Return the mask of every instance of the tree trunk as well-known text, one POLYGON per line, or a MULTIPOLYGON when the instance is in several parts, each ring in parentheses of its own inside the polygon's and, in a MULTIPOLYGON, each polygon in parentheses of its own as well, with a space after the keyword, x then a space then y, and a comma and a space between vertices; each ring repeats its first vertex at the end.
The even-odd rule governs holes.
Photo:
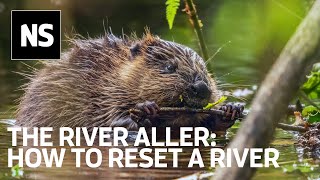
MULTIPOLYGON (((244 121, 236 136, 227 148, 238 148, 241 158, 243 153, 244 148, 263 148, 267 146, 271 140, 277 123, 285 114, 286 108, 290 101, 294 96, 298 90, 306 75, 310 70, 313 63, 320 60, 320 0, 316 0, 312 8, 308 14, 297 29, 295 33, 289 41, 267 75, 256 95, 253 101, 251 112, 244 121)), ((213 178, 218 180, 249 179, 253 176, 255 169, 250 167, 250 161, 248 157, 243 168, 239 168, 236 163, 234 157, 232 157, 232 168, 218 168, 213 178)))

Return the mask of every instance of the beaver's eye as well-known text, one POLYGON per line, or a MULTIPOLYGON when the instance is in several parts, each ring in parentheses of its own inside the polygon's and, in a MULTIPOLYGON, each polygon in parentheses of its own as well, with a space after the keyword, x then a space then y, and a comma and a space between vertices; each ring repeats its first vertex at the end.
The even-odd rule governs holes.
POLYGON ((166 74, 170 73, 174 73, 176 71, 176 67, 175 66, 171 64, 167 64, 164 69, 163 73, 168 73, 166 74))

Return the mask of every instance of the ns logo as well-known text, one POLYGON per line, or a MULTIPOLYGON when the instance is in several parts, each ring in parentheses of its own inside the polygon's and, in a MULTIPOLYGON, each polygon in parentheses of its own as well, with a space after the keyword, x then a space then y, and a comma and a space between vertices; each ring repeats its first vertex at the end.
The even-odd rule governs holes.
POLYGON ((38 29, 38 25, 36 24, 32 24, 32 29, 31 33, 30 31, 27 24, 23 24, 21 27, 21 47, 27 47, 27 39, 28 39, 32 47, 36 47, 38 46, 45 47, 49 47, 53 44, 54 40, 54 36, 44 30, 46 29, 53 30, 53 25, 51 24, 41 24, 38 29), (43 37, 47 39, 47 41, 38 41, 38 34, 43 37))
POLYGON ((11 60, 49 60, 60 59, 61 51, 61 10, 11 10, 11 60))

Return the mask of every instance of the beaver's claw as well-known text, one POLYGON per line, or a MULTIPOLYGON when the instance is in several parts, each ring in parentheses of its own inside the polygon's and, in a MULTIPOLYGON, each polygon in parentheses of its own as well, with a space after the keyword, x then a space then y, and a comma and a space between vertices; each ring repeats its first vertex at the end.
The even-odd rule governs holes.
POLYGON ((227 103, 227 104, 220 107, 220 111, 221 110, 225 111, 226 114, 224 118, 226 119, 224 120, 232 120, 232 121, 237 119, 240 118, 243 112, 244 108, 244 106, 239 104, 235 105, 234 103, 227 103))
POLYGON ((139 111, 131 110, 130 112, 130 116, 132 120, 138 123, 139 123, 144 120, 145 120, 147 116, 151 118, 153 118, 157 116, 160 109, 158 105, 153 101, 145 101, 144 103, 140 103, 136 104, 135 109, 139 111))

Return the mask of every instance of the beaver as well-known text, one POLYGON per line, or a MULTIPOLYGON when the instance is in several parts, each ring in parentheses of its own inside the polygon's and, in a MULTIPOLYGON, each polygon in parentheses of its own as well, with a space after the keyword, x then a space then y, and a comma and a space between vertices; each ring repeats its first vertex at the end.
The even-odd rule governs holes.
MULTIPOLYGON (((38 70, 30 77, 30 81, 24 88, 25 92, 18 107, 17 118, 17 125, 28 127, 39 127, 43 126, 58 127, 97 127, 101 126, 124 127, 130 130, 136 130, 140 127, 165 126, 177 127, 184 126, 203 126, 215 130, 226 129, 234 123, 234 116, 230 118, 201 114, 167 114, 159 117, 159 107, 179 107, 202 108, 210 102, 216 102, 220 97, 220 92, 217 88, 216 82, 207 71, 205 62, 195 51, 183 45, 173 42, 164 40, 147 31, 142 38, 131 36, 117 37, 111 33, 107 33, 103 37, 92 39, 71 39, 71 49, 62 54, 61 60, 43 62, 43 67, 38 70), (145 116, 135 113, 131 113, 127 110, 135 107, 152 116, 145 116)), ((239 113, 242 109, 235 105, 223 106, 225 110, 239 113)))

